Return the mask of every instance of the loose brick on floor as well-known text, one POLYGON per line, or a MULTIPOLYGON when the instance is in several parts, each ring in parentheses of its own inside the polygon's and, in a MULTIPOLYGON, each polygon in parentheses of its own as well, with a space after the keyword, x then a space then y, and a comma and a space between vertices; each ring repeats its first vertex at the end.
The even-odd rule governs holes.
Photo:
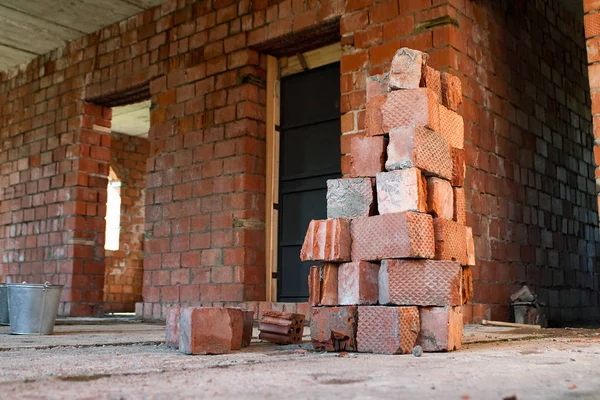
POLYGON ((346 262, 351 260, 350 255, 350 233, 349 228, 350 222, 346 219, 337 218, 325 220, 312 220, 309 225, 301 251, 300 255, 301 261, 316 261, 346 262))
POLYGON ((420 126, 409 125, 392 129, 389 134, 389 143, 387 147, 387 158, 385 167, 388 171, 415 167, 421 169, 425 175, 432 175, 447 179, 451 179, 453 165, 449 146, 445 138, 430 129, 420 126))
POLYGON ((433 221, 431 215, 411 212, 407 212, 352 219, 351 225, 352 247, 352 261, 375 261, 390 258, 434 258, 435 252, 433 221))
POLYGON ((356 338, 358 315, 356 306, 342 306, 338 307, 312 307, 311 312, 311 324, 310 322, 312 344, 316 351, 326 351, 330 352, 337 351, 357 351, 356 338))
POLYGON ((430 89, 424 88, 400 90, 393 91, 385 95, 377 96, 373 98, 367 103, 366 110, 367 136, 382 135, 388 133, 393 129, 397 127, 412 125, 424 126, 440 133, 440 119, 439 110, 440 106, 434 94, 430 89))
POLYGON ((214 307, 202 307, 198 308, 190 307, 183 307, 180 312, 179 321, 179 352, 186 354, 221 354, 228 353, 233 350, 238 350, 242 347, 243 333, 243 313, 241 309, 214 307))
POLYGON ((340 305, 370 305, 377 304, 378 300, 378 279, 379 265, 367 262, 354 262, 341 264, 338 271, 338 297, 340 305))
POLYGON ((270 310, 265 310, 262 315, 259 322, 259 339, 278 344, 296 344, 302 341, 305 320, 305 316, 301 314, 289 313, 270 310))
POLYGON ((466 167, 465 158, 465 149, 451 148, 452 168, 452 178, 451 180, 452 186, 459 187, 464 186, 465 178, 466 167))
POLYGON ((438 133, 445 138, 451 147, 460 149, 464 149, 464 118, 454 111, 451 110, 442 105, 439 105, 439 128, 438 133))
POLYGON ((433 222, 435 234, 435 259, 440 260, 457 260, 463 265, 467 265, 467 246, 466 242, 467 232, 467 228, 452 220, 440 218, 434 218, 433 222))
POLYGON ((420 85, 421 87, 425 87, 433 91, 437 98, 440 103, 442 102, 442 94, 441 77, 441 73, 437 70, 426 65, 423 71, 422 79, 420 85))
POLYGON ((473 281, 472 272, 471 268, 467 266, 462 266, 462 304, 465 304, 471 300, 473 296, 473 281))
POLYGON ((466 230, 466 249, 467 257, 466 261, 463 265, 471 266, 475 266, 476 264, 476 260, 475 247, 472 229, 471 227, 467 227, 466 230))
POLYGON ((386 150, 386 140, 384 136, 364 137, 359 136, 351 138, 351 152, 350 156, 351 168, 350 177, 374 177, 379 172, 384 171, 384 167, 386 150))
POLYGON ((459 263, 455 261, 427 260, 382 260, 379 272, 379 303, 387 305, 452 306, 462 305, 462 295, 461 288, 462 282, 461 267, 459 263))
POLYGON ((369 216, 374 214, 376 210, 374 191, 374 180, 371 178, 348 178, 344 179, 337 179, 327 180, 327 218, 350 218, 362 216, 369 216))
POLYGON ((358 320, 357 343, 359 352, 382 354, 407 354, 411 353, 417 339, 420 328, 419 312, 417 307, 395 307, 373 306, 360 306, 358 309, 358 320))
POLYGON ((442 100, 442 104, 449 109, 453 111, 457 111, 459 107, 462 102, 462 86, 461 82, 459 78, 451 74, 445 72, 441 74, 442 100))
POLYGON ((421 346, 425 352, 453 351, 461 348, 463 331, 463 322, 462 307, 458 306, 454 307, 419 307, 420 323, 420 332, 416 343, 421 346))
POLYGON ((405 48, 400 48, 395 54, 391 63, 389 78, 389 87, 391 90, 398 89, 414 89, 419 87, 422 78, 423 70, 427 62, 429 55, 416 50, 405 48))
POLYGON ((166 344, 168 347, 179 348, 179 321, 180 307, 168 307, 166 315, 166 344))
POLYGON ((452 219, 454 215, 454 196, 453 189, 449 181, 435 177, 427 178, 427 212, 435 217, 450 219, 452 219))
POLYGON ((397 213, 407 211, 426 212, 427 204, 427 184, 419 169, 415 168, 378 173, 376 176, 377 200, 377 205, 379 214, 397 213))
POLYGON ((453 220, 462 225, 466 225, 466 206, 465 189, 462 187, 453 187, 453 203, 454 201, 453 210, 453 220))

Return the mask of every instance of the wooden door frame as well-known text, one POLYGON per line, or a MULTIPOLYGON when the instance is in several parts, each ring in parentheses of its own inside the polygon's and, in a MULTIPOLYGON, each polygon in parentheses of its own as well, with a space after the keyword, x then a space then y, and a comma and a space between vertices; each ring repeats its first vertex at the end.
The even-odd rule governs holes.
POLYGON ((266 226, 265 232, 266 236, 265 260, 266 266, 266 301, 276 302, 278 297, 278 227, 279 217, 278 213, 279 191, 280 123, 280 79, 284 77, 340 61, 342 51, 340 42, 289 57, 276 58, 267 54, 266 99, 267 104, 266 123, 266 226))

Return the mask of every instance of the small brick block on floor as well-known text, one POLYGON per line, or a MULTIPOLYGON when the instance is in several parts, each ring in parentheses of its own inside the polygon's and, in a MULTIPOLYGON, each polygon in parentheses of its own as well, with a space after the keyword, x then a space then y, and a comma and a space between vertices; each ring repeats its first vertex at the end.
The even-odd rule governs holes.
POLYGON ((452 220, 440 218, 435 218, 433 219, 435 234, 435 259, 440 260, 457 260, 463 265, 467 265, 467 228, 452 220))
POLYGON ((372 137, 353 137, 351 140, 351 152, 350 156, 351 168, 350 176, 354 177, 374 177, 379 172, 384 171, 384 167, 386 150, 386 139, 382 136, 376 136, 372 137))
POLYGON ((259 339, 273 343, 280 344, 296 344, 302 341, 304 328, 305 316, 301 314, 297 314, 268 310, 263 312, 262 316, 259 322, 259 339))
POLYGON ((331 306, 338 305, 338 264, 327 263, 322 266, 312 266, 309 273, 309 302, 311 306, 331 306))
POLYGON ((427 179, 427 212, 435 217, 450 219, 452 219, 454 214, 454 196, 453 189, 449 181, 435 177, 431 177, 427 179))
POLYGON ((466 169, 465 156, 465 150, 452 147, 451 151, 452 165, 452 178, 451 180, 452 186, 459 187, 464 186, 466 169))
POLYGON ((421 169, 424 174, 438 176, 445 179, 451 179, 453 165, 449 146, 445 138, 433 131, 425 127, 410 125, 411 126, 398 127, 391 130, 389 134, 389 143, 387 147, 387 158, 385 167, 388 171, 415 167, 421 169))
POLYGON ((179 347, 179 321, 180 307, 168 307, 166 315, 166 344, 168 347, 177 348, 179 347))
POLYGON ((435 252, 433 221, 431 215, 411 212, 406 212, 353 219, 351 224, 352 246, 352 261, 376 261, 388 258, 434 258, 435 252))
POLYGON ((350 218, 362 216, 369 216, 374 214, 375 210, 374 182, 372 178, 348 178, 346 179, 337 179, 327 180, 327 218, 350 218))
POLYGON ((184 307, 180 309, 179 322, 179 351, 185 354, 224 354, 241 348, 243 337, 243 313, 241 309, 214 307, 202 307, 198 308, 188 307, 184 307))
POLYGON ((464 121, 462 116, 455 112, 439 104, 439 134, 445 138, 451 147, 460 149, 464 149, 464 121))
POLYGON ((462 102, 462 86, 461 82, 459 78, 451 74, 445 72, 441 74, 442 100, 442 104, 449 109, 453 111, 457 111, 462 102))
POLYGON ((420 319, 420 332, 418 337, 417 344, 421 346, 425 352, 430 352, 451 351, 460 349, 462 344, 463 326, 462 306, 455 307, 419 307, 420 319))
POLYGON ((416 50, 405 48, 400 48, 395 54, 392 60, 389 77, 389 87, 391 90, 398 89, 411 89, 418 88, 421 82, 423 71, 429 57, 429 55, 416 50))
POLYGON ((349 228, 350 222, 346 219, 336 218, 325 220, 312 220, 309 225, 301 251, 300 255, 301 261, 320 261, 343 262, 350 261, 350 232, 349 228))
POLYGON ((462 294, 461 289, 462 281, 461 266, 457 261, 427 260, 383 260, 379 272, 379 303, 383 305, 408 305, 431 306, 457 306, 462 304, 462 294))
POLYGON ((379 214, 399 213, 407 211, 426 212, 427 202, 427 184, 419 169, 415 168, 378 173, 376 177, 377 197, 377 205, 379 214))
POLYGON ((367 262, 354 262, 341 264, 338 271, 338 297, 340 305, 370 305, 377 304, 378 300, 378 279, 379 265, 367 262))
POLYGON ((442 94, 441 77, 441 73, 437 70, 426 65, 424 69, 420 86, 427 88, 433 91, 437 98, 440 103, 442 102, 442 94))
POLYGON ((358 315, 356 306, 342 306, 340 307, 313 307, 311 310, 311 321, 310 325, 312 344, 316 351, 326 351, 330 352, 337 351, 357 351, 356 340, 358 315))
POLYGON ((384 95, 374 97, 366 105, 367 136, 382 135, 388 133, 393 129, 398 127, 411 125, 424 126, 440 133, 440 117, 439 110, 440 106, 435 95, 430 89, 425 88, 397 90, 384 95))
POLYGON ((358 326, 357 337, 358 351, 361 352, 381 354, 410 354, 416 343, 420 328, 420 321, 418 307, 395 307, 373 306, 360 306, 358 309, 358 326))

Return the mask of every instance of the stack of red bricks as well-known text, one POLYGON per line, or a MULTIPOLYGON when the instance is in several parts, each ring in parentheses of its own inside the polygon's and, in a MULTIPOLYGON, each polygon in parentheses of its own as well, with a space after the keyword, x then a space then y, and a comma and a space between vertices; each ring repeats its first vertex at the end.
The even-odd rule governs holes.
POLYGON ((323 261, 325 265, 312 267, 309 277, 312 343, 317 350, 399 354, 409 353, 419 344, 426 352, 454 350, 460 348, 462 339, 462 305, 470 299, 472 290, 470 266, 475 262, 472 230, 466 226, 464 132, 463 118, 456 112, 462 101, 461 83, 457 77, 427 67, 427 55, 418 51, 402 48, 395 54, 389 74, 369 78, 367 89, 367 134, 351 140, 351 177, 328 181, 327 205, 328 219, 310 222, 301 254, 303 260, 323 261))

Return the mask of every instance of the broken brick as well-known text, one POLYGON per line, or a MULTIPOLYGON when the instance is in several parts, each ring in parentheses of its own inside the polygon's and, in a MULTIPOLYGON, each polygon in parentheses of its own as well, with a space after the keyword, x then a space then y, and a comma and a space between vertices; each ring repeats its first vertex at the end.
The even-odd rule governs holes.
POLYGON ((454 193, 453 198, 454 203, 453 210, 453 220, 462 225, 466 225, 466 204, 465 191, 463 187, 454 187, 453 190, 454 193))
POLYGON ((309 299, 308 301, 310 306, 318 306, 321 301, 321 266, 312 266, 309 271, 308 283, 309 289, 309 299))
POLYGON ((377 216, 357 218, 352 220, 351 226, 352 246, 352 261, 375 261, 390 258, 433 258, 435 251, 433 221, 431 215, 411 212, 387 214, 377 216))
POLYGON ((377 304, 378 300, 378 277, 379 265, 367 262, 354 262, 341 264, 338 271, 338 297, 340 305, 366 305, 377 304))
POLYGON ((254 316, 254 312, 252 311, 243 310, 243 326, 242 343, 242 347, 246 347, 250 345, 252 337, 253 330, 254 316))
POLYGON ((464 149, 464 122, 463 117, 458 114, 454 111, 450 110, 442 105, 439 105, 439 130, 436 131, 446 139, 449 145, 454 148, 464 149))
POLYGON ((437 70, 426 65, 422 76, 421 82, 419 86, 427 88, 433 91, 440 104, 442 101, 441 73, 437 70))
POLYGON ((419 260, 383 260, 379 272, 379 304, 433 306, 462 305, 462 298, 461 288, 462 280, 460 263, 453 261, 419 260))
POLYGON ((459 107, 462 102, 462 85, 460 79, 457 77, 448 73, 442 73, 441 76, 442 98, 442 104, 450 110, 457 111, 459 107))
POLYGON ((440 117, 439 110, 440 106, 434 94, 430 89, 424 88, 392 91, 386 95, 377 96, 373 98, 367 103, 366 108, 367 136, 383 135, 389 133, 393 128, 410 125, 424 126, 440 133, 440 117))
POLYGON ((321 261, 345 262, 350 260, 350 242, 349 221, 341 218, 324 220, 312 220, 309 225, 301 251, 300 256, 302 261, 316 260, 321 261))
POLYGON ((440 218, 434 218, 433 222, 435 234, 435 259, 440 260, 457 260, 463 265, 467 265, 467 245, 466 243, 467 231, 466 227, 452 220, 440 218))
POLYGON ((243 331, 243 315, 242 310, 233 308, 205 307, 196 308, 190 307, 185 307, 181 309, 179 317, 179 333, 180 337, 179 346, 179 351, 185 354, 221 354, 228 353, 233 350, 238 350, 242 347, 243 331))
POLYGON ((166 344, 168 347, 179 348, 179 319, 180 307, 168 307, 166 315, 166 344))
POLYGON ((267 310, 263 312, 259 325, 259 339, 278 344, 296 344, 301 342, 303 336, 305 315, 299 314, 289 313, 267 310))
POLYGON ((424 352, 428 352, 451 351, 460 349, 462 344, 463 324, 462 307, 458 306, 454 307, 419 307, 420 323, 420 332, 416 343, 421 346, 424 352))
POLYGON ((386 139, 382 136, 376 136, 374 137, 355 137, 351 139, 351 153, 350 157, 351 169, 350 177, 373 177, 379 172, 384 171, 385 156, 386 148, 386 139))
POLYGON ((471 300, 473 296, 473 281, 471 268, 467 266, 462 266, 462 304, 465 304, 471 300))
POLYGON ((405 48, 400 48, 395 54, 392 60, 389 77, 389 89, 413 89, 419 87, 422 77, 424 67, 427 62, 429 55, 416 50, 405 48))
POLYGON ((323 266, 312 266, 309 273, 309 302, 311 306, 331 306, 338 305, 338 264, 327 263, 323 266))
POLYGON ((369 216, 374 214, 375 210, 375 201, 373 183, 372 178, 348 178, 344 179, 337 179, 327 180, 327 218, 351 218, 361 216, 369 216))
POLYGON ((451 148, 452 168, 452 175, 451 184, 456 187, 460 187, 464 186, 465 178, 466 167, 465 160, 465 149, 451 148))
POLYGON ((377 200, 377 205, 379 214, 397 213, 407 211, 426 212, 427 202, 427 191, 425 178, 421 175, 421 171, 415 167, 409 169, 399 170, 388 172, 384 172, 376 174, 377 200))
POLYGON ((367 102, 372 98, 376 96, 384 94, 388 92, 388 84, 389 74, 383 74, 381 75, 367 76, 366 87, 366 100, 367 102))
POLYGON ((326 351, 330 352, 337 351, 356 351, 357 313, 357 306, 345 306, 343 307, 313 307, 311 311, 311 324, 310 322, 312 344, 316 351, 326 351))
POLYGON ((394 307, 372 306, 360 306, 358 309, 358 324, 357 337, 358 351, 363 352, 381 354, 410 354, 416 342, 420 328, 419 312, 417 307, 394 307))
POLYGON ((427 179, 427 213, 431 214, 435 217, 450 219, 452 219, 454 214, 454 198, 453 189, 450 182, 436 177, 431 177, 427 179))
POLYGON ((467 227, 466 230, 466 251, 467 257, 466 261, 463 265, 471 266, 475 266, 476 264, 475 248, 473 235, 471 227, 467 227))
POLYGON ((424 127, 411 125, 410 126, 398 127, 391 130, 389 134, 389 143, 387 147, 387 159, 385 165, 386 170, 393 170, 410 168, 415 167, 421 169, 424 174, 438 176, 445 179, 450 179, 452 176, 452 160, 449 146, 445 138, 433 131, 424 127))

